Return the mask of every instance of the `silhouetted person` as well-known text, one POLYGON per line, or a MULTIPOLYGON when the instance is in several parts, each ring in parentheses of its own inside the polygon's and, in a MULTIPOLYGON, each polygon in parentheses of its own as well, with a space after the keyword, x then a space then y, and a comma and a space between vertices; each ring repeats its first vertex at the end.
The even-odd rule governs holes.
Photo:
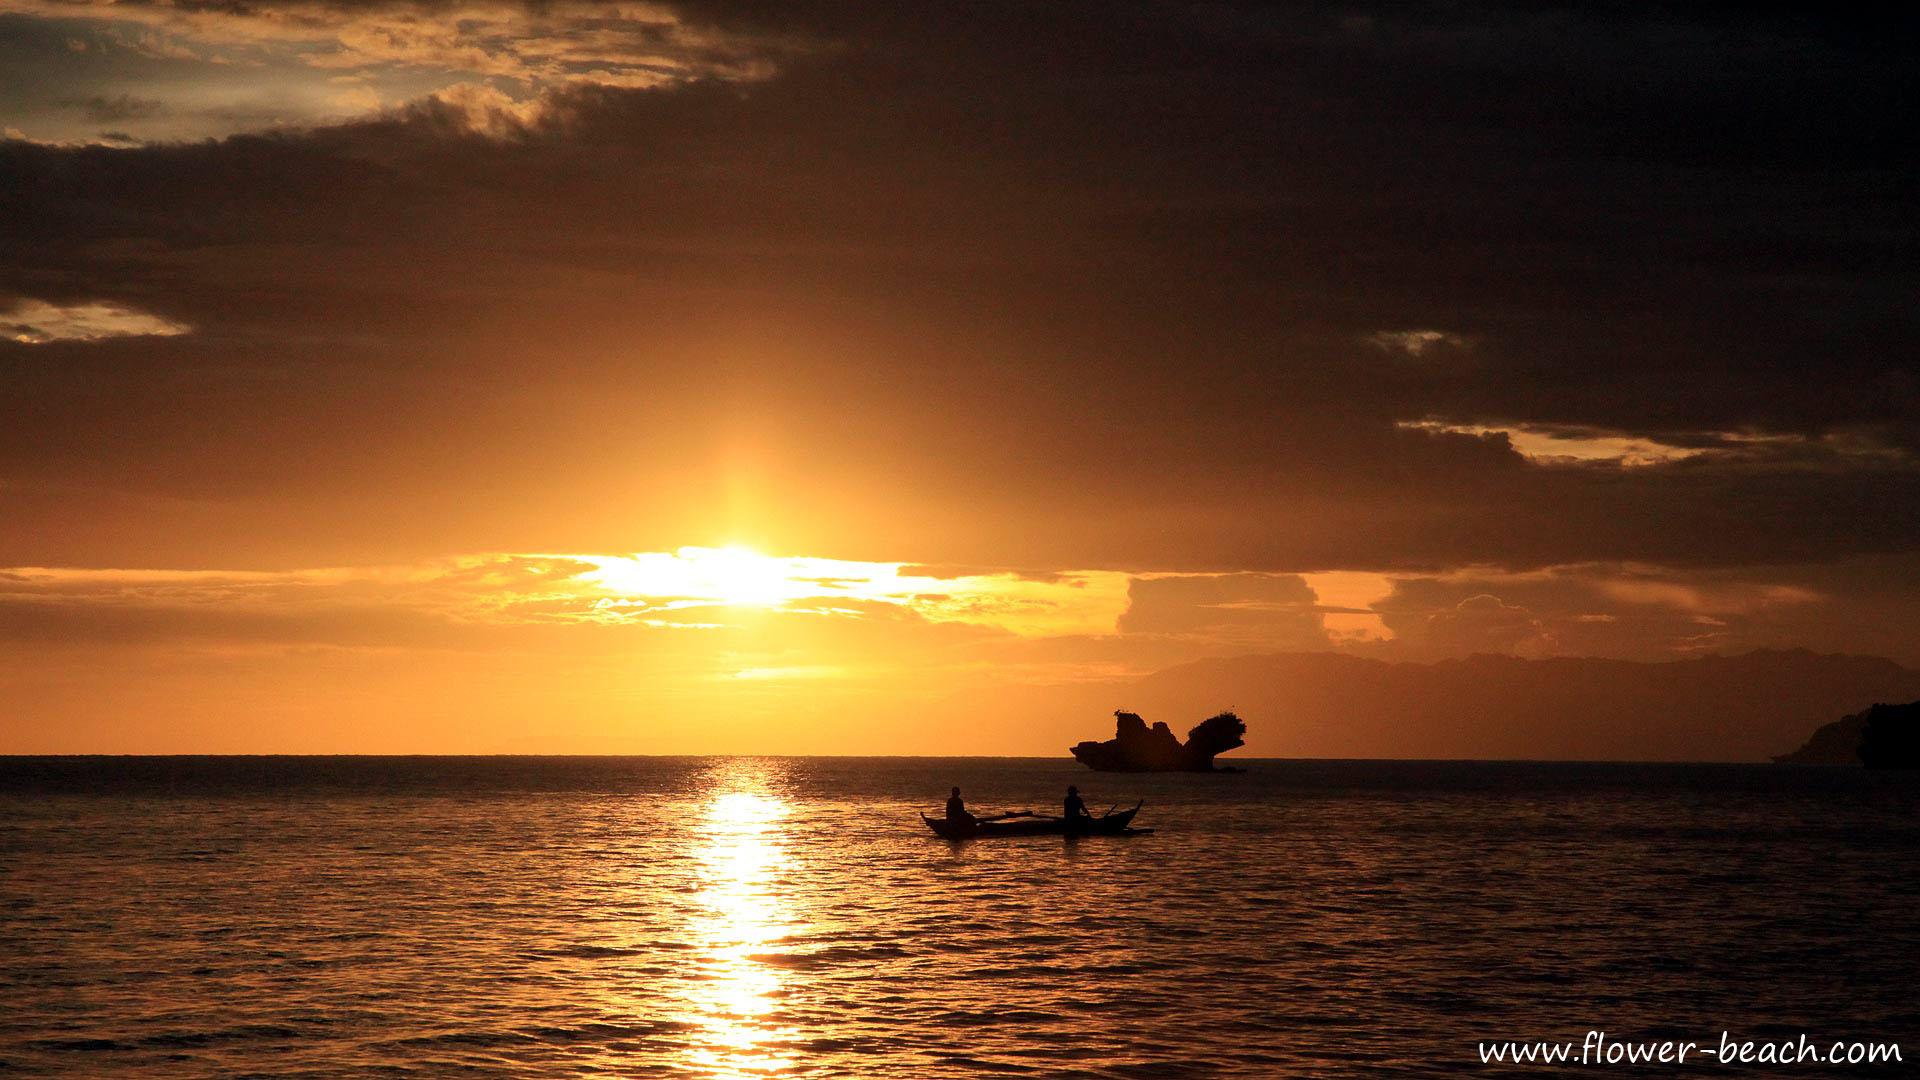
POLYGON ((1064 802, 1064 813, 1067 831, 1071 833, 1085 831, 1092 819, 1075 786, 1069 785, 1064 802))
POLYGON ((973 824, 976 819, 966 808, 960 790, 957 786, 952 789, 950 797, 946 804, 946 819, 952 821, 973 824))

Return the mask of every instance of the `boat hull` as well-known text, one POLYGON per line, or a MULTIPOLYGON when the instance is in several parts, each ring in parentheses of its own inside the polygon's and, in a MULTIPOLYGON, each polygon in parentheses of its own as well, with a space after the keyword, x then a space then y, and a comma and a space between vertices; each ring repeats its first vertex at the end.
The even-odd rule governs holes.
POLYGON ((967 823, 927 817, 924 813, 921 818, 933 832, 949 840, 959 840, 1050 835, 1079 835, 1100 836, 1139 835, 1150 833, 1151 829, 1133 829, 1130 823, 1140 808, 1136 807, 1080 823, 1070 830, 1068 820, 1058 817, 1035 817, 967 823))

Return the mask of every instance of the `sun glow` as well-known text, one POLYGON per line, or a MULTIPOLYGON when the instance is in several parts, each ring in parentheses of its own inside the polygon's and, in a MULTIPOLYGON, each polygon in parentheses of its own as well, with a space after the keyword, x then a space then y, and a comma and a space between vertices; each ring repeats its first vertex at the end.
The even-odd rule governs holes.
POLYGON ((811 587, 794 579, 792 563, 803 560, 775 559, 738 544, 717 548, 685 546, 673 552, 653 552, 611 557, 583 557, 596 568, 580 576, 611 593, 664 598, 707 605, 750 607, 773 607, 806 596, 811 587))
POLYGON ((909 572, 909 564, 766 555, 738 544, 719 548, 688 546, 669 552, 563 556, 591 566, 576 579, 600 594, 595 609, 612 618, 637 621, 687 609, 736 608, 778 609, 827 616, 859 615, 859 605, 888 605, 907 608, 931 622, 962 622, 997 626, 1021 635, 1110 634, 1128 602, 1128 574, 1098 571, 1035 577, 1009 572, 944 576, 909 572))

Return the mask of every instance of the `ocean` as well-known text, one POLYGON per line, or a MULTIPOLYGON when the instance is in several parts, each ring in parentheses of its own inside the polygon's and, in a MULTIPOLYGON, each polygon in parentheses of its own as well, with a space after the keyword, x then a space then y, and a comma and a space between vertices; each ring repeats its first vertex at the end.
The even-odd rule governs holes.
POLYGON ((1522 1074, 1515 1066, 1481 1065, 1482 1043, 1608 1038, 1899 1043, 1904 1066, 1760 1065, 1588 1066, 1600 1075, 1893 1075, 1920 1067, 1920 776, 1808 767, 1424 762, 1247 761, 1242 775, 1096 775, 1066 760, 771 758, 0 758, 0 1075, 365 1077, 1267 1077, 1522 1074), (942 841, 920 824, 958 784, 975 810, 1056 809, 1070 782, 1096 811, 1141 800, 1149 836, 942 841))

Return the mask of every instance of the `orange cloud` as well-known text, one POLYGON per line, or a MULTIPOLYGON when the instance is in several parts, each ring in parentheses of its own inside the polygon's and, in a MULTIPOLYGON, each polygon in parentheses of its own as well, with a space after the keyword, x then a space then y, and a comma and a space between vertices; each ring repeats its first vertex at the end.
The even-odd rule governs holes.
POLYGON ((685 23, 663 4, 568 1, 536 5, 468 0, 443 6, 400 2, 345 6, 300 0, 274 5, 203 5, 174 0, 127 4, 116 0, 0 0, 0 12, 92 28, 93 40, 79 43, 94 54, 129 52, 176 69, 141 88, 150 107, 140 116, 116 116, 118 140, 89 127, 103 121, 85 102, 112 99, 97 91, 65 120, 42 112, 27 129, 37 140, 60 143, 192 138, 266 128, 335 122, 410 103, 438 100, 484 135, 513 134, 512 120, 548 110, 553 92, 580 85, 645 89, 694 79, 759 80, 774 74, 774 60, 800 46, 768 35, 727 34, 685 23), (344 76, 367 83, 345 93, 336 84, 344 76))

